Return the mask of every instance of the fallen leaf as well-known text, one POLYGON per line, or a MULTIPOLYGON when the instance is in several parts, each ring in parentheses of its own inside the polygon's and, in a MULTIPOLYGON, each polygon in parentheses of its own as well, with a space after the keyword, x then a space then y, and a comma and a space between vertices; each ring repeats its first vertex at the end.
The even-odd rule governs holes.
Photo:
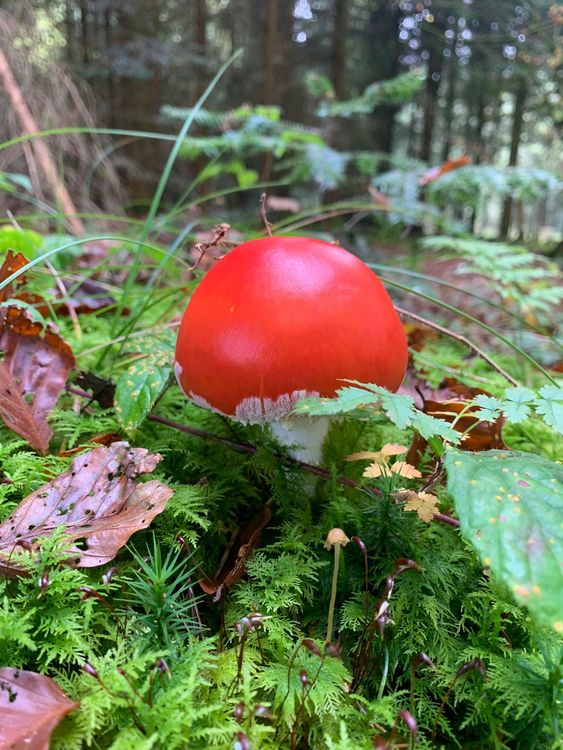
POLYGON ((258 544, 263 530, 270 520, 272 514, 270 504, 266 503, 262 509, 252 518, 248 525, 241 529, 225 552, 222 559, 215 577, 206 581, 200 580, 199 583, 204 592, 210 595, 214 595, 214 601, 219 601, 225 592, 244 575, 246 563, 248 558, 258 544))
POLYGON ((425 171, 420 179, 419 184, 424 186, 434 181, 444 174, 468 165, 471 161, 471 158, 467 155, 463 155, 459 157, 445 161, 440 165, 429 169, 425 171))
POLYGON ((54 680, 38 673, 5 667, 0 669, 0 748, 7 750, 48 750, 51 732, 65 715, 77 708, 79 704, 68 698, 54 680))
POLYGON ((95 401, 103 408, 113 408, 115 391, 116 387, 114 383, 98 376, 93 373, 84 371, 79 371, 74 382, 83 389, 92 391, 91 401, 95 401))
MULTIPOLYGON (((96 281, 91 279, 83 279, 76 285, 71 285, 60 279, 65 288, 69 288, 69 293, 57 308, 57 314, 70 315, 71 308, 76 314, 85 314, 94 312, 115 305, 116 301, 114 297, 109 295, 107 291, 107 285, 103 285, 96 281)), ((53 294, 60 298, 60 290, 57 289, 53 294)), ((129 310, 123 309, 122 315, 129 315, 129 310)))
POLYGON ((114 432, 110 432, 90 438, 88 445, 79 445, 74 448, 61 451, 59 451, 57 455, 61 457, 70 457, 89 449, 92 444, 108 446, 121 440, 123 436, 119 433, 114 432))
POLYGON ((429 523, 439 511, 438 504, 438 498, 430 493, 422 492, 415 492, 411 490, 401 490, 393 496, 401 502, 405 502, 404 511, 415 511, 422 521, 429 523))
POLYGON ((173 493, 172 489, 155 480, 143 484, 136 481, 137 476, 152 472, 162 457, 158 454, 151 454, 144 448, 131 448, 127 442, 117 442, 107 447, 98 447, 75 458, 68 470, 31 494, 18 505, 13 514, 0 525, 0 572, 9 575, 24 574, 24 569, 12 557, 20 547, 30 554, 38 549, 40 536, 48 536, 61 524, 65 524, 68 543, 69 564, 78 567, 91 567, 101 565, 111 561, 133 533, 148 526, 156 515, 162 512, 173 493), (75 543, 82 539, 80 549, 75 543))
POLYGON ((268 195, 266 199, 266 208, 275 211, 293 213, 298 213, 301 209, 301 204, 296 199, 284 196, 268 195))
MULTIPOLYGON (((469 414, 459 417, 476 395, 491 395, 484 390, 470 387, 451 377, 445 378, 440 384, 438 388, 433 390, 428 388, 424 381, 411 374, 409 388, 415 389, 418 399, 423 402, 420 407, 424 413, 451 423, 455 422, 454 428, 459 432, 464 433, 468 431, 459 446, 462 450, 473 451, 481 451, 506 448, 502 434, 502 430, 505 420, 502 415, 492 421, 481 421, 476 417, 469 414)), ((414 465, 418 464, 427 445, 427 441, 417 434, 414 438, 406 457, 406 461, 414 465)))
POLYGON ((65 386, 68 375, 75 362, 71 349, 56 332, 49 329, 44 330, 41 324, 31 320, 25 310, 17 307, 0 308, 0 350, 3 354, 3 359, 0 363, 0 416, 7 426, 26 440, 41 453, 46 453, 52 433, 47 424, 47 417, 65 386))

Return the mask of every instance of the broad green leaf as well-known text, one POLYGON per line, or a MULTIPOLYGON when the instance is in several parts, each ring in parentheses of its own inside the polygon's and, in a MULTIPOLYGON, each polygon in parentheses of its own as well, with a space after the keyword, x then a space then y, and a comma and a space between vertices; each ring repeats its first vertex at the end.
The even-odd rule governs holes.
POLYGON ((175 346, 175 332, 169 329, 163 329, 153 337, 140 339, 137 343, 138 352, 148 355, 136 361, 123 373, 116 384, 115 401, 116 414, 121 425, 129 433, 133 432, 145 419, 170 379, 172 372, 173 354, 175 346))
POLYGON ((165 387, 172 373, 172 367, 157 367, 149 357, 134 364, 123 373, 116 384, 115 401, 116 414, 121 425, 129 433, 133 432, 144 420, 150 411, 156 400, 165 387))
POLYGON ((559 632, 563 632, 563 574, 560 567, 563 556, 563 534, 561 520, 563 509, 563 466, 533 454, 498 450, 474 453, 452 449, 447 450, 445 461, 448 478, 448 488, 454 499, 462 533, 477 549, 484 565, 508 584, 516 599, 528 607, 538 620, 553 627, 559 632))
POLYGON ((543 416, 544 421, 558 432, 563 433, 563 388, 555 385, 545 385, 539 390, 540 398, 535 399, 536 411, 543 416))

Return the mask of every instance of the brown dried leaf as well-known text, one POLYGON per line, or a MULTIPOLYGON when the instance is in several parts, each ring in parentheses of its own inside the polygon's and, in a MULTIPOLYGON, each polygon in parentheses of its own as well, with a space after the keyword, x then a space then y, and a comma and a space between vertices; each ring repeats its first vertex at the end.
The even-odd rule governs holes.
POLYGON ((301 209, 301 204, 296 200, 294 198, 283 196, 268 195, 266 199, 266 208, 273 211, 293 213, 298 213, 301 209))
POLYGON ((69 699, 51 678, 32 672, 6 667, 0 669, 0 748, 12 750, 48 750, 51 732, 65 715, 77 708, 79 704, 69 699))
POLYGON ((0 573, 18 575, 23 573, 23 568, 10 559, 20 547, 31 553, 38 549, 38 537, 50 535, 60 524, 65 523, 68 542, 69 564, 79 567, 94 567, 111 561, 133 533, 148 526, 156 515, 163 511, 174 490, 155 480, 145 483, 135 481, 139 475, 151 473, 161 459, 160 454, 149 454, 146 449, 132 448, 125 442, 117 442, 108 447, 100 447, 76 457, 68 470, 24 499, 10 517, 0 525, 0 573), (74 543, 83 539, 80 550, 74 543))
POLYGON ((377 478, 381 476, 391 476, 391 470, 385 463, 381 463, 377 461, 368 466, 364 471, 363 474, 364 477, 373 478, 377 478))
POLYGON ((415 511, 422 521, 429 523, 439 511, 438 504, 438 498, 430 493, 422 492, 415 492, 411 490, 401 490, 394 495, 397 500, 405 503, 403 510, 408 511, 415 511))
POLYGON ((23 309, 16 307, 0 309, 0 352, 4 354, 0 365, 0 416, 7 426, 29 442, 39 452, 46 453, 52 433, 47 424, 47 417, 65 386, 69 372, 76 362, 70 348, 52 329, 44 331, 40 323, 32 321, 23 309))
POLYGON ((108 446, 121 440, 123 436, 119 433, 113 432, 106 433, 90 438, 88 445, 80 445, 70 449, 59 451, 57 455, 61 457, 71 457, 84 451, 90 448, 91 444, 108 446))
POLYGON ((247 526, 241 529, 224 555, 214 579, 209 579, 205 581, 198 581, 201 587, 208 595, 214 595, 214 601, 219 601, 225 592, 244 575, 246 561, 258 544, 263 530, 270 520, 272 514, 270 504, 266 503, 262 509, 253 517, 247 526))
POLYGON ((404 461, 399 461, 392 464, 390 468, 391 472, 406 478, 419 478, 422 476, 421 472, 417 470, 414 466, 404 461))
POLYGON ((351 454, 344 459, 348 461, 365 460, 371 460, 377 463, 385 462, 386 458, 390 456, 400 455, 408 451, 408 447, 396 444, 385 444, 380 450, 375 452, 369 451, 364 451, 351 454))
POLYGON ((404 446, 397 444, 385 444, 381 449, 380 454, 383 456, 392 456, 404 454, 408 451, 408 446, 404 446))
MULTIPOLYGON (((14 273, 22 269, 28 262, 27 258, 21 253, 16 254, 11 250, 9 250, 0 269, 0 282, 5 280, 14 273)), ((22 283, 24 277, 20 276, 14 281, 0 290, 0 302, 3 302, 13 296, 15 286, 22 283)))
POLYGON ((366 451, 361 451, 349 455, 345 457, 345 461, 368 460, 378 460, 380 457, 380 452, 366 451))
MULTIPOLYGON (((474 398, 477 394, 492 395, 486 391, 467 386, 456 379, 449 377, 444 379, 437 390, 432 390, 421 380, 411 376, 411 384, 416 383, 415 387, 418 393, 418 397, 423 401, 421 408, 425 413, 452 423, 474 398)), ((462 450, 477 451, 506 448, 502 434, 502 429, 505 421, 503 415, 493 421, 481 421, 475 417, 468 414, 461 417, 455 422, 455 429, 461 433, 470 430, 459 446, 462 450)), ((427 444, 419 435, 415 435, 406 458, 409 463, 418 464, 427 444)))

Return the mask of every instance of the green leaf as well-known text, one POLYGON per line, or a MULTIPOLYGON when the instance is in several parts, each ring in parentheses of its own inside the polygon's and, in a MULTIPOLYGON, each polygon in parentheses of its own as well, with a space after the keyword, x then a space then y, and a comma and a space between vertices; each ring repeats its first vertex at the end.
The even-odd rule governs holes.
POLYGON ((157 367, 149 357, 134 364, 123 373, 116 384, 115 401, 116 413, 120 424, 129 433, 133 432, 144 420, 152 408, 156 400, 165 387, 172 373, 172 367, 157 367))
POLYGON ((502 410, 506 418, 513 423, 517 423, 522 421, 528 417, 530 413, 530 408, 529 403, 535 399, 536 395, 531 389, 522 387, 515 387, 506 390, 504 394, 504 399, 501 405, 502 410))
POLYGON ((441 437, 455 444, 459 443, 462 435, 457 431, 445 420, 437 418, 419 411, 416 411, 412 424, 414 428, 418 431, 423 438, 427 440, 436 436, 441 437))
POLYGON ((509 585, 516 599, 528 607, 538 620, 553 627, 559 632, 563 632, 563 576, 560 565, 563 555, 563 535, 561 521, 563 506, 563 467, 534 454, 498 450, 474 453, 448 449, 444 463, 448 474, 448 489, 453 497, 460 522, 462 535, 476 547, 484 564, 509 585))
POLYGON ((474 412, 475 416, 482 420, 493 421, 499 417, 502 406, 501 402, 495 397, 480 394, 475 397, 474 402, 479 408, 474 412))
POLYGON ((308 397, 300 400, 294 409, 294 413, 301 414, 307 414, 313 416, 328 416, 350 412, 365 405, 372 404, 376 404, 380 402, 380 398, 373 393, 364 389, 355 387, 345 387, 337 390, 335 398, 330 398, 308 397))
POLYGON ((121 425, 128 432, 133 432, 144 420, 167 384, 172 373, 176 335, 172 329, 163 329, 151 337, 147 337, 137 341, 137 348, 140 353, 148 355, 133 363, 121 376, 116 385, 115 402, 116 414, 121 425))
POLYGON ((539 390, 540 398, 535 398, 536 411, 543 416, 544 421, 558 432, 563 434, 563 388, 555 385, 545 385, 539 390))

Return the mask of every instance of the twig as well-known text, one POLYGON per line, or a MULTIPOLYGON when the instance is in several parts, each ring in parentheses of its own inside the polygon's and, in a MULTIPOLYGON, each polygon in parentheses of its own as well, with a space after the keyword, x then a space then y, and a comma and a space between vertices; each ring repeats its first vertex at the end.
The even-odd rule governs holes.
POLYGON ((269 221, 267 217, 267 195, 265 192, 260 195, 260 211, 263 223, 267 233, 269 237, 272 237, 272 225, 269 221))
POLYGON ((66 303, 69 315, 72 322, 75 334, 78 339, 82 339, 82 333, 77 313, 68 297, 68 291, 64 283, 60 277, 56 269, 49 260, 45 260, 45 264, 54 278, 57 286, 62 296, 63 302, 65 297, 67 297, 67 303, 66 303))
POLYGON ((411 318, 452 338, 459 341, 467 346, 488 363, 494 369, 499 373, 514 386, 518 386, 521 384, 516 380, 481 349, 462 334, 456 333, 423 317, 395 305, 395 309, 401 314, 411 318))

